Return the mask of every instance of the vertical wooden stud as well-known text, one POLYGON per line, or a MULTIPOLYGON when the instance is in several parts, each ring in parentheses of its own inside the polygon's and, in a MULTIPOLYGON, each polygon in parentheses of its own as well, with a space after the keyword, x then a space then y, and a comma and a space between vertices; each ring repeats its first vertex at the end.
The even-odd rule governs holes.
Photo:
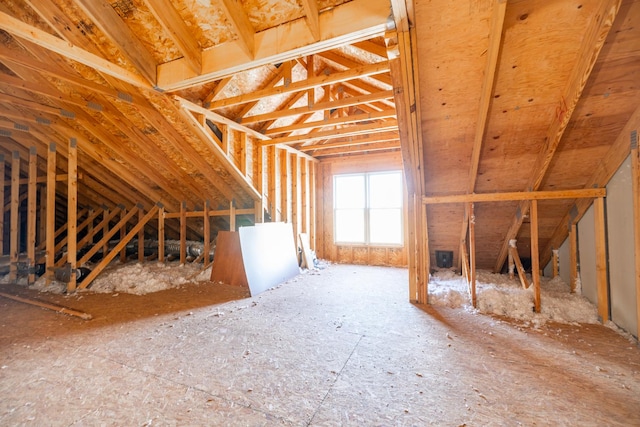
POLYGON ((67 231, 67 261, 70 265, 71 271, 70 277, 67 286, 67 291, 72 292, 76 290, 77 233, 77 196, 78 192, 77 169, 77 142, 75 138, 69 139, 68 158, 68 174, 67 207, 67 220, 68 224, 67 231))
POLYGON ((316 188, 315 171, 316 164, 312 161, 308 161, 308 175, 309 189, 308 193, 309 203, 309 218, 308 216, 309 228, 308 230, 310 242, 310 246, 315 252, 316 246, 316 210, 316 202, 315 204, 316 196, 315 192, 316 188))
POLYGON ((277 193, 276 189, 278 172, 277 171, 278 164, 277 159, 277 150, 275 146, 267 146, 267 167, 268 175, 267 179, 268 193, 268 200, 269 206, 267 207, 270 213, 271 219, 273 222, 280 221, 280 217, 278 213, 278 206, 277 193))
MULTIPOLYGON (((247 153, 247 134, 244 132, 240 132, 240 142, 239 140, 240 147, 240 151, 239 168, 242 174, 246 176, 248 171, 247 162, 248 158, 247 153)), ((260 189, 259 190, 261 193, 260 189)))
POLYGON ((416 195, 413 193, 408 195, 407 200, 407 235, 408 257, 409 281, 409 298, 410 302, 419 302, 418 289, 417 270, 418 272, 416 254, 417 254, 415 232, 416 234, 416 195))
MULTIPOLYGON (((109 221, 108 219, 110 215, 110 211, 108 207, 109 206, 104 205, 103 208, 102 234, 102 236, 106 236, 109 231, 109 221)), ((105 240, 103 244, 102 253, 104 258, 108 252, 109 247, 108 244, 108 240, 105 240)))
MULTIPOLYGON (((138 253, 138 262, 142 263, 143 261, 144 263, 144 228, 146 227, 142 226, 138 232, 138 237, 137 235, 138 242, 137 243, 138 249, 137 247, 138 253)), ((144 210, 145 209, 141 208, 138 211, 138 222, 142 221, 142 218, 144 218, 144 210)))
POLYGON ((470 273, 469 271, 470 279, 471 301, 473 307, 477 307, 476 277, 476 250, 475 227, 475 208, 474 203, 470 203, 468 211, 469 211, 469 257, 470 273))
MULTIPOLYGON (((314 55, 307 56, 306 68, 307 76, 307 80, 315 76, 315 69, 314 65, 315 65, 314 55)), ((315 88, 311 88, 307 90, 307 104, 310 108, 314 106, 315 102, 315 88)))
POLYGON ((574 293, 576 291, 578 279, 578 258, 577 235, 577 226, 575 223, 571 223, 570 226, 569 240, 570 250, 570 285, 571 293, 574 293))
POLYGON ((254 153, 257 170, 255 177, 256 188, 261 196, 260 200, 256 201, 254 204, 255 211, 254 218, 254 223, 260 223, 264 222, 265 203, 264 180, 264 162, 265 148, 257 144, 254 153))
POLYGON ((636 309, 637 313, 637 337, 640 337, 640 150, 638 146, 638 137, 636 132, 632 138, 631 156, 632 176, 633 213, 634 234, 635 268, 636 309))
POLYGON ((222 135, 222 142, 221 140, 222 145, 222 149, 227 156, 229 155, 229 148, 230 130, 228 126, 223 124, 218 125, 221 131, 222 135))
POLYGON ((55 262, 55 221, 56 167, 56 144, 50 142, 47 159, 47 179, 46 190, 47 196, 46 209, 46 233, 45 240, 46 262, 45 260, 46 270, 45 274, 46 280, 46 284, 49 285, 54 277, 53 267, 55 262))
POLYGON ((290 222, 289 208, 290 202, 289 193, 288 188, 289 190, 289 172, 288 161, 289 157, 285 150, 281 150, 280 155, 280 211, 281 213, 280 220, 284 222, 290 222))
POLYGON ((17 267, 19 252, 18 240, 19 228, 19 222, 18 218, 19 208, 19 190, 20 168, 20 153, 17 151, 13 151, 12 155, 11 178, 11 193, 10 216, 10 263, 9 280, 14 283, 17 279, 17 267))
POLYGON ((36 237, 37 195, 37 154, 36 147, 30 147, 29 154, 28 186, 27 205, 27 252, 29 273, 28 274, 28 284, 33 284, 35 280, 35 265, 36 261, 35 256, 36 237))
POLYGON ((164 265, 165 257, 165 210, 163 205, 159 204, 158 219, 158 262, 164 265))
POLYGON ((537 200, 531 200, 530 205, 530 218, 531 252, 532 276, 534 295, 534 311, 539 314, 541 309, 540 292, 540 273, 539 250, 539 237, 538 214, 538 205, 537 200))
POLYGON ((230 231, 236 231, 236 215, 235 200, 231 200, 230 205, 230 215, 229 222, 230 226, 230 231))
POLYGON ((300 231, 300 210, 299 187, 300 179, 299 158, 295 153, 291 153, 290 156, 291 184, 291 221, 293 228, 295 246, 298 247, 298 238, 300 231))
POLYGON ((4 154, 0 154, 0 179, 4 182, 0 186, 0 199, 3 203, 3 208, 0 212, 0 256, 4 255, 4 211, 5 189, 4 183, 5 175, 5 159, 4 154))
POLYGON ((300 187, 301 201, 301 233, 309 233, 309 193, 308 170, 308 160, 304 158, 300 158, 300 169, 301 183, 300 187))
MULTIPOLYGON (((123 222, 121 230, 120 231, 120 241, 124 240, 126 236, 127 232, 127 224, 123 222)), ((126 261, 126 246, 121 249, 120 254, 120 262, 124 264, 126 261)), ((122 205, 121 210, 120 217, 121 221, 126 217, 127 213, 126 209, 122 205)), ((102 255, 104 255, 103 260, 108 254, 108 250, 107 252, 102 255)))
POLYGON ((512 281, 513 280, 515 276, 515 263, 514 259, 513 252, 511 249, 512 247, 515 248, 517 243, 516 239, 510 239, 509 241, 508 262, 508 271, 509 277, 512 281))
POLYGON ((313 229, 315 230, 315 250, 318 258, 328 259, 328 255, 326 251, 325 242, 325 236, 327 225, 324 213, 324 207, 327 202, 325 199, 326 193, 324 178, 324 164, 318 162, 314 170, 314 192, 315 196, 314 207, 314 216, 315 220, 313 229))
POLYGON ((430 254, 428 236, 427 206, 421 202, 420 196, 415 203, 420 206, 420 220, 419 225, 420 229, 418 235, 419 240, 418 249, 418 253, 420 258, 419 285, 422 288, 421 293, 421 303, 428 304, 428 291, 429 283, 430 261, 430 254))
POLYGON ((204 206, 203 227, 203 231, 204 247, 203 249, 204 253, 203 260, 203 265, 206 266, 209 264, 210 258, 209 254, 210 252, 210 240, 211 242, 210 233, 210 200, 205 200, 204 206))
POLYGON ((555 278, 558 276, 559 272, 559 253, 558 249, 552 249, 552 277, 555 278))
POLYGON ((37 248, 40 249, 44 248, 46 240, 46 188, 46 184, 44 185, 40 185, 38 193, 39 201, 39 209, 37 223, 37 248))
POLYGON ((604 198, 600 197, 594 200, 595 226, 596 262, 596 278, 597 296, 598 314, 603 324, 609 320, 609 305, 608 294, 607 271, 606 239, 605 226, 605 215, 604 198))
POLYGON ((186 221, 186 201, 182 201, 180 208, 180 265, 184 264, 186 261, 186 234, 187 230, 186 221))

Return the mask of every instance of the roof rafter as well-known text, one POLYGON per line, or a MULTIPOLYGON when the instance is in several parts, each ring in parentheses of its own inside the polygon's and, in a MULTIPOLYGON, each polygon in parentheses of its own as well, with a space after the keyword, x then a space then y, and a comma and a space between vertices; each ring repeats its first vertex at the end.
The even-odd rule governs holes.
MULTIPOLYGON (((469 180, 467 190, 468 193, 474 193, 482 149, 487 121, 494 85, 499 53, 501 44, 504 20, 506 9, 506 0, 495 0, 492 11, 490 26, 487 55, 481 92, 479 109, 471 157, 471 165, 469 171, 469 180)), ((460 241, 465 242, 468 228, 469 205, 465 205, 460 241)), ((459 262, 462 257, 458 257, 459 262)))
POLYGON ((240 2, 235 0, 219 0, 218 3, 227 19, 231 24, 239 39, 239 44, 251 61, 255 58, 255 31, 245 12, 242 8, 240 2))
POLYGON ((200 47, 198 43, 184 21, 180 16, 170 0, 143 0, 147 6, 161 25, 166 33, 176 45, 182 54, 187 64, 195 73, 200 74, 202 70, 202 55, 200 47))
POLYGON ((121 18, 111 5, 104 0, 73 0, 90 18, 103 33, 117 46, 120 51, 135 68, 142 75, 150 82, 152 86, 156 86, 157 76, 156 67, 157 65, 153 57, 146 49, 129 27, 121 18))
POLYGON ((317 2, 316 0, 301 0, 302 5, 305 11, 305 19, 312 35, 315 41, 318 41, 320 38, 320 33, 319 12, 317 2))
POLYGON ((67 58, 83 64, 94 69, 143 89, 150 89, 151 87, 148 82, 137 74, 131 72, 104 59, 28 24, 14 18, 0 11, 0 28, 14 36, 24 39, 57 53, 67 58))
MULTIPOLYGON (((586 31, 579 50, 578 61, 567 82, 559 107, 559 114, 555 117, 548 130, 545 145, 539 153, 526 189, 532 191, 538 190, 542 183, 573 112, 582 94, 584 88, 611 28, 621 4, 621 0, 602 0, 592 22, 586 31)), ((507 232, 494 267, 494 271, 499 271, 504 263, 506 258, 510 240, 515 238, 529 209, 529 203, 525 201, 520 203, 517 211, 522 215, 515 215, 507 232)))
POLYGON ((365 40, 384 33, 389 12, 388 0, 352 0, 320 14, 319 20, 321 39, 316 42, 308 29, 306 21, 302 18, 279 26, 255 33, 255 47, 254 58, 249 58, 238 41, 221 44, 203 51, 203 69, 200 75, 193 72, 181 58, 158 66, 158 86, 167 92, 183 89, 228 76, 246 70, 269 64, 278 63, 338 47, 345 44, 365 40), (322 31, 323 27, 331 31, 322 31))

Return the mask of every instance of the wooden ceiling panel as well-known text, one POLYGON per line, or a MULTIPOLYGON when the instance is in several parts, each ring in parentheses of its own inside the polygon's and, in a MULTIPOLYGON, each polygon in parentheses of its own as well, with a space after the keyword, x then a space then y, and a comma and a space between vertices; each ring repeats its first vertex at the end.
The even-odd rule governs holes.
POLYGON ((429 2, 418 2, 415 6, 416 21, 420 23, 416 28, 418 58, 428 58, 419 68, 419 81, 423 137, 424 141, 423 152, 425 164, 425 194, 445 192, 453 193, 466 191, 470 158, 479 106, 477 96, 482 86, 485 63, 481 59, 486 52, 488 44, 490 5, 488 1, 466 1, 453 3, 441 0, 429 2))

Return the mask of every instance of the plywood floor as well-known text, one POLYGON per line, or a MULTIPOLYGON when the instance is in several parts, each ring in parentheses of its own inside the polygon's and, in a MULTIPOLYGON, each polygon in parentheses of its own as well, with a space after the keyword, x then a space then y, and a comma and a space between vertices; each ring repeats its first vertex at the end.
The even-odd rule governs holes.
MULTIPOLYGON (((73 425, 183 425, 402 426, 572 425, 590 426, 640 425, 640 349, 614 332, 601 326, 551 325, 536 331, 506 321, 461 310, 425 308, 407 304, 407 270, 390 268, 333 265, 317 274, 305 275, 249 300, 234 288, 206 283, 144 296, 121 295, 36 296, 94 314, 94 320, 86 321, 4 299, 0 300, 0 425, 68 426, 73 425)), ((1 291, 17 292, 5 286, 1 291)))

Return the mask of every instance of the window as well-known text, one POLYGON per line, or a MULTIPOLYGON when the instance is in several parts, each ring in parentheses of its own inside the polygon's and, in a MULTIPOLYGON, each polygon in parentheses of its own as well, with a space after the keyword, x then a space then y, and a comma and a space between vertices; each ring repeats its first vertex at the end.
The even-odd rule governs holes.
POLYGON ((368 244, 373 245, 401 245, 403 241, 402 206, 403 196, 402 173, 398 171, 374 173, 339 175, 334 176, 334 239, 336 243, 368 244))

